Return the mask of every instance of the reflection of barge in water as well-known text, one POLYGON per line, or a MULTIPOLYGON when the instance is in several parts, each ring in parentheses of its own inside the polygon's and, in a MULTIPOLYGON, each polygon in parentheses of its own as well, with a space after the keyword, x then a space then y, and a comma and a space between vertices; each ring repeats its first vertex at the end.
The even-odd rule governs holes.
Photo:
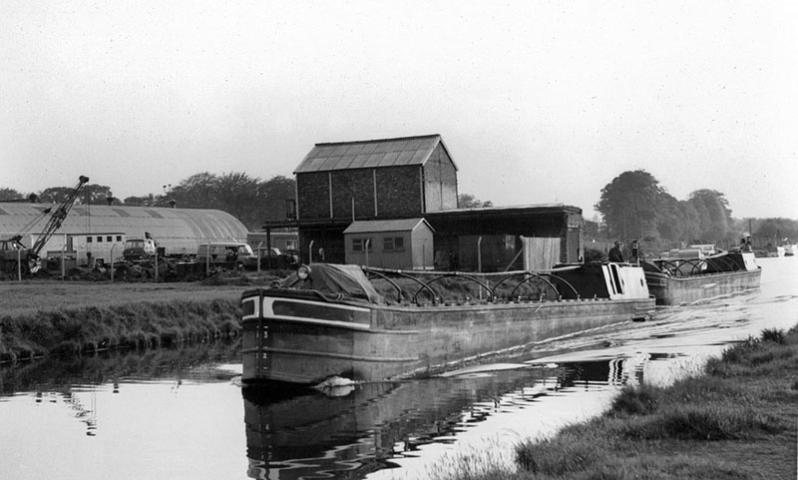
POLYGON ((657 304, 674 305, 694 302, 703 299, 732 294, 741 293, 759 288, 762 267, 756 266, 754 252, 723 252, 705 257, 659 259, 643 263, 648 288, 655 297, 657 304))
POLYGON ((279 287, 250 290, 242 295, 243 377, 244 382, 269 381, 311 384, 336 376, 369 381, 428 375, 517 347, 614 323, 646 318, 655 301, 649 297, 642 268, 610 263, 604 264, 567 266, 546 273, 510 272, 487 278, 461 273, 427 273, 422 281, 407 272, 369 269, 352 265, 317 264, 302 268, 279 287), (467 297, 457 304, 440 302, 437 289, 446 282, 466 279, 487 299, 477 302, 467 297), (389 303, 376 290, 367 273, 396 289, 395 303, 389 303), (414 295, 407 295, 408 284, 416 288, 414 295))
POLYGON ((569 362, 550 368, 527 368, 492 370, 461 370, 457 375, 430 378, 423 381, 379 382, 342 386, 335 392, 341 396, 332 397, 312 390, 301 395, 275 398, 275 390, 258 386, 246 386, 243 390, 245 428, 249 477, 258 479, 343 478, 362 478, 376 470, 400 466, 396 459, 419 456, 425 445, 455 442, 460 434, 479 425, 494 415, 533 408, 541 418, 547 418, 548 409, 560 409, 560 401, 546 402, 544 397, 612 385, 623 385, 630 375, 640 376, 638 359, 618 358, 595 361, 569 362))
POLYGON ((392 459, 419 455, 418 450, 426 444, 452 441, 455 435, 495 414, 504 395, 513 392, 519 397, 516 402, 533 403, 540 395, 568 386, 571 378, 550 376, 556 372, 546 369, 520 369, 516 370, 441 378, 437 377, 418 382, 378 382, 353 385, 347 394, 337 397, 330 397, 317 392, 274 400, 272 390, 249 385, 243 389, 245 426, 249 477, 261 479, 340 478, 362 478, 375 470, 398 467, 392 459))

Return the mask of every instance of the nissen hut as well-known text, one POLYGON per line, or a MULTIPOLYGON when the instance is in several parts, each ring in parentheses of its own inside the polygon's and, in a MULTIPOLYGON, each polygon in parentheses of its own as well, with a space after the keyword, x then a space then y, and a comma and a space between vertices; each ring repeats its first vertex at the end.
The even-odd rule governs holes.
POLYGON ((431 269, 433 265, 433 230, 427 221, 422 218, 363 221, 355 221, 344 231, 346 254, 346 263, 397 269, 431 269))

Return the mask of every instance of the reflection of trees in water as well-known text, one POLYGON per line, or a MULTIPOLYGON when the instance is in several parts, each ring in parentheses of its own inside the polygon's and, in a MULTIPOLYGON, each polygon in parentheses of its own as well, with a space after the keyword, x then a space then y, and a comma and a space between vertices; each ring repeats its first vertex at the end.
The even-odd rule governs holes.
POLYGON ((52 357, 17 365, 0 368, 0 395, 6 395, 18 392, 34 391, 41 392, 63 392, 73 385, 97 385, 109 382, 115 382, 115 389, 118 390, 118 379, 126 377, 141 379, 150 379, 167 376, 178 376, 187 375, 191 369, 200 365, 216 362, 236 362, 240 360, 240 341, 230 342, 217 341, 212 343, 198 344, 175 348, 163 348, 151 350, 116 350, 78 357, 59 358, 52 357))

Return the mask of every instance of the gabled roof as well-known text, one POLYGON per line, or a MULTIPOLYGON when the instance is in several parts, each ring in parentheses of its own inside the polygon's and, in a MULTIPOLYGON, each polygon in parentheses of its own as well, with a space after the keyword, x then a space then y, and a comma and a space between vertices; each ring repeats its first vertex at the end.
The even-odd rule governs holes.
MULTIPOLYGON (((306 156, 293 173, 302 173, 351 169, 415 165, 423 165, 428 161, 435 148, 440 144, 451 160, 451 156, 438 133, 432 135, 387 139, 334 143, 318 143, 306 156)), ((453 166, 457 168, 452 159, 453 166)))
POLYGON ((422 218, 411 218, 407 219, 383 220, 354 221, 342 232, 346 234, 375 233, 382 232, 411 231, 418 227, 422 223, 426 225, 430 230, 434 232, 434 230, 428 222, 422 218))

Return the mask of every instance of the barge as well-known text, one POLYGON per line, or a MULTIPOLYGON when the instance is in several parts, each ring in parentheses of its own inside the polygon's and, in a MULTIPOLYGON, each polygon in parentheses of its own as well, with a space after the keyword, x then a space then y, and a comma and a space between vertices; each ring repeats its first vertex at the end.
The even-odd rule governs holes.
POLYGON ((654 307, 642 267, 614 263, 566 266, 545 272, 507 272, 491 276, 452 272, 411 272, 322 263, 302 266, 282 283, 273 287, 248 290, 242 294, 242 353, 244 382, 282 382, 290 384, 313 385, 334 377, 341 377, 357 381, 379 381, 431 375, 538 342, 620 322, 647 319, 654 307), (459 292, 456 297, 441 292, 459 292))
POLYGON ((704 257, 658 259, 642 263, 649 289, 656 299, 658 305, 676 305, 692 303, 697 301, 721 296, 748 292, 760 288, 761 268, 756 264, 754 252, 722 252, 704 257))

